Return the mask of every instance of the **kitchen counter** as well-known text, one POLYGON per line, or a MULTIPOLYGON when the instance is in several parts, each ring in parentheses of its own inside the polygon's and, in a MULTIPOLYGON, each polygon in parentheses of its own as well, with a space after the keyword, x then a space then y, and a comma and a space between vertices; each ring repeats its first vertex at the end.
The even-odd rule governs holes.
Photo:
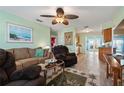
POLYGON ((116 48, 108 47, 99 47, 99 59, 103 62, 105 62, 104 55, 105 54, 112 54, 112 50, 114 54, 115 52, 116 54, 116 48))

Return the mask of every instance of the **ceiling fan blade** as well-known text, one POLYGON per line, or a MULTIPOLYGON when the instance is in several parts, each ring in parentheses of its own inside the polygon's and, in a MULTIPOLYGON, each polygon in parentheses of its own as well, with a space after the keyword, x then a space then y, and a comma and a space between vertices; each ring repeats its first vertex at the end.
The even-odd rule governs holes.
POLYGON ((65 25, 69 25, 69 24, 68 20, 64 20, 62 23, 65 25))
POLYGON ((36 19, 36 21, 40 22, 44 22, 42 20, 38 19, 36 19))
POLYGON ((74 19, 79 18, 79 16, 71 14, 67 15, 65 15, 65 18, 68 19, 74 19))
POLYGON ((39 15, 42 17, 56 17, 53 15, 39 15))
POLYGON ((61 8, 57 8, 56 12, 58 17, 62 17, 64 14, 64 10, 61 8))
POLYGON ((58 23, 55 19, 53 20, 52 21, 53 26, 54 25, 58 23))

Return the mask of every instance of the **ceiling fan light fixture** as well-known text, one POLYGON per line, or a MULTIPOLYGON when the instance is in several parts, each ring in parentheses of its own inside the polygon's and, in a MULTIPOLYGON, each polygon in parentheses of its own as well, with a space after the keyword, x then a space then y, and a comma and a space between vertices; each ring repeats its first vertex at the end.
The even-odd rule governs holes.
POLYGON ((54 18, 52 21, 53 26, 54 25, 58 23, 61 23, 65 25, 69 25, 69 21, 66 19, 76 19, 80 16, 72 14, 66 14, 65 16, 64 11, 61 7, 56 9, 56 14, 58 15, 39 15, 42 17, 49 17, 50 19, 50 17, 54 18))
POLYGON ((63 17, 61 18, 57 17, 55 20, 59 23, 63 23, 64 19, 63 17))

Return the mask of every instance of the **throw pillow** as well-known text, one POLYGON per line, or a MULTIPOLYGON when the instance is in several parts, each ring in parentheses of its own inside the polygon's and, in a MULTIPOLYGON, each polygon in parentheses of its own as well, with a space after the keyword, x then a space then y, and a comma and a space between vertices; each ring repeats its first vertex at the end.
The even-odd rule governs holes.
POLYGON ((24 69, 23 74, 25 79, 30 79, 28 80, 33 79, 34 79, 40 76, 41 68, 41 66, 37 66, 33 65, 35 66, 31 66, 29 67, 24 69))
POLYGON ((49 49, 44 49, 44 52, 43 57, 46 57, 48 55, 49 49))
POLYGON ((15 80, 20 80, 24 78, 22 78, 23 76, 23 69, 21 70, 15 70, 10 76, 10 80, 14 81, 15 80))
POLYGON ((43 57, 44 52, 43 49, 36 49, 35 56, 36 57, 43 57))
POLYGON ((32 66, 31 66, 21 70, 17 70, 12 73, 10 77, 10 80, 31 80, 36 78, 40 76, 41 68, 40 66, 34 66, 36 65, 32 66))
POLYGON ((30 49, 29 47, 28 51, 29 49, 29 54, 31 58, 35 56, 35 49, 30 49))

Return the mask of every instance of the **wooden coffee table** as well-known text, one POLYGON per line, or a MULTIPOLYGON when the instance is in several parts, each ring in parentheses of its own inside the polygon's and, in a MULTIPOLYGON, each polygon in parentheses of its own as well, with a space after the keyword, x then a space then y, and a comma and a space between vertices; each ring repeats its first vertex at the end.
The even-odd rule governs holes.
MULTIPOLYGON (((47 59, 47 61, 46 59, 44 63, 37 64, 39 65, 43 68, 41 69, 45 71, 44 77, 45 75, 46 81, 46 85, 52 80, 56 77, 64 72, 64 70, 65 66, 64 61, 60 60, 55 60, 55 63, 54 61, 50 62, 51 59, 47 59)), ((42 76, 42 73, 41 74, 42 76)))

